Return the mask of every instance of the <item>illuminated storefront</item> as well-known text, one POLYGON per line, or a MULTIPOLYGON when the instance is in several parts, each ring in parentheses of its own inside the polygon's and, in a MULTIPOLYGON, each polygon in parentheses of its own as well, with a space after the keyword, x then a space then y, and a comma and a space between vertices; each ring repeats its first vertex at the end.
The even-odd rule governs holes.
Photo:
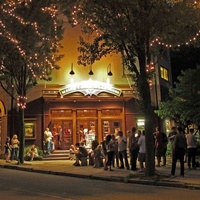
POLYGON ((68 149, 70 145, 76 142, 85 141, 86 146, 91 146, 91 141, 97 138, 100 142, 108 134, 113 134, 117 135, 118 130, 122 130, 126 133, 127 129, 131 129, 134 124, 134 111, 132 103, 128 101, 134 98, 132 89, 125 89, 123 90, 115 87, 109 83, 101 82, 90 79, 88 80, 69 84, 57 90, 43 90, 44 106, 44 123, 53 130, 53 135, 59 134, 60 144, 56 144, 62 149, 68 149), (127 121, 128 125, 125 125, 127 121))

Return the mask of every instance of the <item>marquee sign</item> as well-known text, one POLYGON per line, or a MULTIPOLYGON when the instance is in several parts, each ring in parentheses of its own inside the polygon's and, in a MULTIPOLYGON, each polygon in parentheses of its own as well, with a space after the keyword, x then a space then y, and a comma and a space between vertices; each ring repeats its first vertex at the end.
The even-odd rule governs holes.
POLYGON ((88 95, 93 96, 91 95, 96 95, 96 97, 99 93, 106 92, 112 94, 116 96, 120 96, 121 94, 121 90, 114 87, 111 84, 103 82, 97 81, 95 81, 91 79, 90 79, 86 81, 77 82, 75 83, 71 83, 65 86, 63 89, 59 90, 60 95, 63 96, 73 93, 78 92, 80 92, 86 96, 88 95))

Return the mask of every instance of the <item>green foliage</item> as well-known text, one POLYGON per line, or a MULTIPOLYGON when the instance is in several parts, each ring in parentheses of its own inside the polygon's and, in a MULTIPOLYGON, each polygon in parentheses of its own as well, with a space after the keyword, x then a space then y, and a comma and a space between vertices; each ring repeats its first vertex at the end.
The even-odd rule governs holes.
MULTIPOLYGON (((42 160, 42 159, 44 155, 43 154, 43 150, 39 149, 40 148, 36 146, 38 153, 39 156, 34 158, 34 160, 42 160)), ((25 147, 24 150, 24 157, 26 160, 27 153, 31 150, 32 146, 32 145, 25 147)))
POLYGON ((59 48, 61 48, 60 41, 63 36, 62 22, 59 18, 59 12, 57 12, 59 4, 56 5, 56 1, 50 0, 15 1, 11 4, 9 1, 3 0, 0 5, 1 6, 0 13, 1 22, 0 29, 0 53, 1 64, 0 73, 0 84, 9 95, 15 97, 15 95, 26 96, 27 91, 32 87, 36 85, 39 79, 47 80, 47 81, 51 80, 51 72, 55 69, 59 69, 57 62, 63 57, 59 52, 59 48))
POLYGON ((182 71, 182 75, 178 77, 179 82, 175 83, 175 87, 171 89, 169 94, 170 96, 170 100, 161 103, 159 107, 159 110, 154 111, 159 117, 164 118, 170 118, 174 120, 178 123, 186 125, 189 123, 197 124, 195 125, 199 126, 200 120, 200 78, 199 80, 200 72, 200 68, 199 66, 195 69, 189 69, 185 71, 182 71))

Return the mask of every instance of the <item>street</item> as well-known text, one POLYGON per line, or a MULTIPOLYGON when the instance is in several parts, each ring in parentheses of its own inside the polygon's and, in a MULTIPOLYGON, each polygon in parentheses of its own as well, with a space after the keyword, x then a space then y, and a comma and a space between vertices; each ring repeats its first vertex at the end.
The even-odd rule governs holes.
POLYGON ((72 199, 85 200, 101 199, 109 200, 113 199, 118 200, 128 200, 132 199, 141 200, 160 200, 158 199, 166 200, 170 199, 171 200, 176 199, 187 200, 191 198, 192 196, 192 200, 199 199, 200 194, 200 190, 193 190, 172 188, 130 184, 96 180, 92 180, 62 176, 43 174, 0 168, 0 195, 1 199, 9 200, 13 199, 17 200, 19 199, 23 200, 25 199, 29 200, 40 199, 40 200, 47 199, 52 200, 63 199, 68 200, 72 199))

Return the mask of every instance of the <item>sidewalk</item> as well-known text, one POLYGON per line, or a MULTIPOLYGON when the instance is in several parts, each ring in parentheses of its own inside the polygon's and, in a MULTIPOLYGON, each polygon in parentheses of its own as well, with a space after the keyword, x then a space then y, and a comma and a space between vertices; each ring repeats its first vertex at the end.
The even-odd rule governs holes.
POLYGON ((32 172, 49 174, 76 177, 100 180, 115 181, 127 183, 141 184, 163 186, 170 187, 187 188, 200 190, 200 167, 195 170, 188 170, 185 165, 185 177, 178 176, 180 172, 179 163, 177 163, 176 176, 172 178, 169 174, 170 174, 171 166, 170 164, 165 167, 156 168, 156 173, 155 177, 146 178, 142 172, 114 168, 114 171, 106 171, 102 168, 93 168, 93 166, 83 166, 77 167, 73 166, 74 161, 66 160, 42 161, 33 161, 31 162, 25 161, 25 163, 18 166, 15 160, 10 163, 6 163, 4 159, 0 159, 0 167, 3 168, 20 170, 32 172))

